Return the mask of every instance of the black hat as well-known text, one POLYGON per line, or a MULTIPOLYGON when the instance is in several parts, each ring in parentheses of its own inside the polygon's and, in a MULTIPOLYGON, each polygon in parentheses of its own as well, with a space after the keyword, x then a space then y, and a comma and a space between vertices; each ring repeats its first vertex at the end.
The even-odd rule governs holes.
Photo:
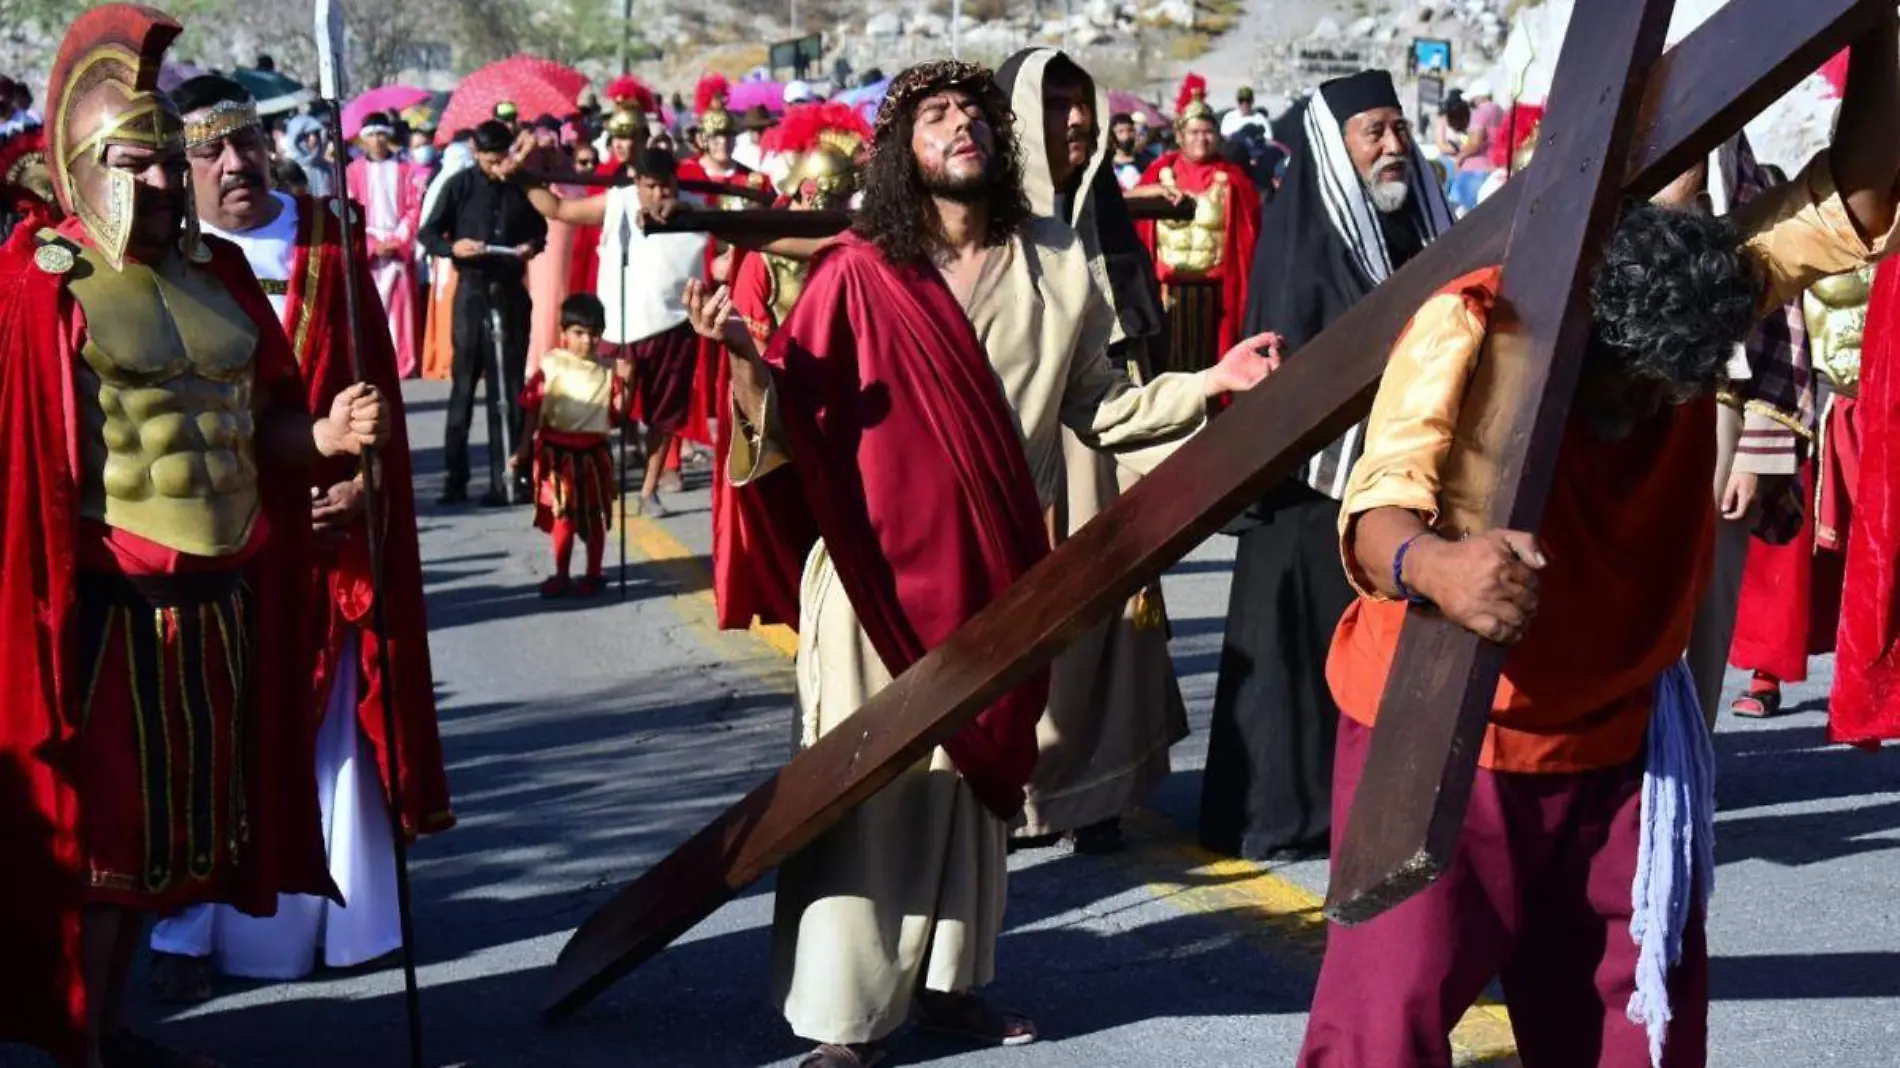
POLYGON ((1401 107, 1395 86, 1389 73, 1383 70, 1366 70, 1355 74, 1321 83, 1318 91, 1324 96, 1328 108, 1343 127, 1353 116, 1376 109, 1401 107))

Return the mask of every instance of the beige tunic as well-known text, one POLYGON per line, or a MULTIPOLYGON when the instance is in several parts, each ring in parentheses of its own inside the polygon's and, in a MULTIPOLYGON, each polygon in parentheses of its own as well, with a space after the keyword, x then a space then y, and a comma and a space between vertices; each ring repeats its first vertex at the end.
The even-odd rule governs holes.
MULTIPOLYGON (((857 1043, 881 1039, 905 1023, 915 988, 964 992, 992 981, 1006 889, 1006 825, 978 802, 940 748, 857 808, 781 868, 775 904, 773 995, 796 1034, 817 1042, 857 1043)), ((1138 389, 1104 357, 1113 314, 1100 296, 1072 230, 1055 220, 1037 220, 991 257, 966 306, 1018 424, 1040 498, 1046 507, 1063 491, 1061 427, 1068 426, 1086 443, 1115 452, 1139 471, 1152 467, 1205 420, 1204 386, 1199 376, 1165 375, 1138 389)), ((835 728, 891 680, 856 616, 821 544, 810 554, 802 581, 798 685, 802 745, 835 728)), ((761 477, 789 459, 772 426, 776 394, 767 396, 766 430, 759 438, 735 435, 727 472, 736 485, 761 477)))

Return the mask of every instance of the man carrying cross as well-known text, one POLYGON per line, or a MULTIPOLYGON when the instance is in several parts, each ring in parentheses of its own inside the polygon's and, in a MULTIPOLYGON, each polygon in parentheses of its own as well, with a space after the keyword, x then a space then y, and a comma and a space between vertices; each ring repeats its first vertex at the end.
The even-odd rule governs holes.
MULTIPOLYGON (((1115 312, 1100 293, 1076 233, 1060 221, 1030 215, 1008 102, 986 68, 947 60, 914 67, 894 79, 876 122, 861 211, 853 230, 819 253, 801 297, 761 358, 726 294, 687 287, 696 328, 728 345, 739 428, 728 463, 731 478, 747 484, 790 462, 822 540, 810 549, 801 586, 799 697, 805 744, 846 724, 861 705, 1023 574, 1049 550, 1043 511, 1060 489, 1060 427, 1144 470, 1204 423, 1207 396, 1255 386, 1275 364, 1253 337, 1202 374, 1162 376, 1137 389, 1104 358, 1115 312)), ((1046 675, 1011 692, 783 866, 776 902, 774 992, 795 1032, 820 1043, 805 1068, 855 1068, 884 1060, 886 1039, 917 1007, 925 1024, 989 1044, 1020 1045, 1036 1036, 1029 1020, 992 1008, 974 993, 992 979, 1005 894, 1005 822, 1018 811, 1036 756, 1035 725, 1046 704, 1046 675)))
POLYGON ((1889 251, 1900 148, 1890 125, 1900 106, 1895 17, 1891 11, 1859 42, 1834 146, 1791 183, 1765 193, 1725 220, 1648 205, 1630 207, 1615 228, 1591 288, 1592 334, 1540 535, 1482 528, 1485 500, 1505 443, 1494 438, 1492 378, 1476 375, 1501 277, 1492 267, 1456 279, 1425 304, 1394 347, 1341 508, 1340 546, 1358 598, 1339 625, 1328 666, 1329 683, 1342 711, 1334 786, 1336 844, 1365 762, 1407 604, 1425 604, 1486 639, 1509 645, 1457 854, 1432 887, 1364 925, 1332 928, 1300 1064, 1309 1068, 1449 1066, 1449 1029, 1493 977, 1499 975, 1526 1066, 1699 1066, 1706 1060, 1707 958, 1702 911, 1712 884, 1712 752, 1682 657, 1704 581, 1713 533, 1714 393, 1735 346, 1753 322, 1824 276, 1855 268, 1889 251))

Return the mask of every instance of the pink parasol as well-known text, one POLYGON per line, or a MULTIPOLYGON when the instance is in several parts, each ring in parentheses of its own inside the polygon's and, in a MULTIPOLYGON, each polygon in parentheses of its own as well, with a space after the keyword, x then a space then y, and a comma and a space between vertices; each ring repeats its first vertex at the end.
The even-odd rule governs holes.
POLYGON ((348 103, 343 109, 342 118, 343 133, 346 139, 353 140, 358 136, 366 118, 373 113, 382 112, 394 117, 411 106, 429 99, 433 94, 429 90, 407 85, 386 85, 368 91, 348 103))
POLYGON ((727 110, 736 116, 755 106, 763 106, 775 114, 782 114, 785 109, 784 95, 785 87, 783 83, 767 80, 744 81, 732 85, 728 97, 727 110))
POLYGON ((1122 113, 1144 116, 1146 123, 1151 126, 1166 126, 1168 120, 1156 106, 1143 99, 1133 92, 1124 90, 1109 90, 1107 94, 1108 103, 1111 114, 1122 113))
POLYGON ((448 144, 457 130, 470 129, 493 117, 494 106, 504 100, 515 104, 520 122, 529 123, 547 114, 562 119, 578 111, 576 100, 589 81, 578 71, 546 59, 520 54, 483 67, 467 76, 455 90, 438 124, 436 139, 439 146, 448 144))

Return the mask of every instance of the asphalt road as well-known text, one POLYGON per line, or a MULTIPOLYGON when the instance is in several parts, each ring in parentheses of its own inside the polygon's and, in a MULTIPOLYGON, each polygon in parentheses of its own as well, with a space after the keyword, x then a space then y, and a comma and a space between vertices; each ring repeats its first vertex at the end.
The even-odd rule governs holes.
MULTIPOLYGON (((523 510, 436 510, 445 388, 431 382, 409 388, 442 731, 461 825, 413 852, 427 1057, 430 1066, 758 1066, 792 1064, 804 1049, 765 1003, 770 885, 755 886, 564 1025, 538 1021, 545 969, 582 917, 787 758, 793 739, 790 663, 756 634, 721 634, 710 627, 706 472, 692 472, 673 519, 635 523, 627 599, 547 604, 535 596, 548 551, 523 510)), ((1125 856, 1104 860, 1048 849, 1015 857, 996 1000, 1037 1018, 1045 1040, 1019 1050, 974 1052, 919 1035, 906 1040, 895 1063, 1040 1068, 1162 1064, 1291 1065, 1298 1048, 1317 957, 1310 896, 1323 890, 1324 865, 1298 865, 1268 873, 1243 863, 1211 864, 1190 845, 1228 585, 1230 545, 1219 537, 1184 560, 1166 580, 1179 671, 1195 729, 1125 856)), ((1761 725, 1724 718, 1719 731, 1720 881, 1712 922, 1713 1064, 1731 1068, 1825 1065, 1882 1068, 1900 1063, 1900 758, 1822 746, 1828 664, 1789 697, 1798 713, 1761 725)), ((225 984, 211 1003, 153 1021, 167 1041, 217 1054, 231 1064, 310 1068, 404 1064, 400 973, 391 968, 277 985, 225 984)), ((1497 1033, 1495 1009, 1471 1034, 1497 1033)), ((1493 1046, 1464 1042, 1473 1059, 1493 1046)))

